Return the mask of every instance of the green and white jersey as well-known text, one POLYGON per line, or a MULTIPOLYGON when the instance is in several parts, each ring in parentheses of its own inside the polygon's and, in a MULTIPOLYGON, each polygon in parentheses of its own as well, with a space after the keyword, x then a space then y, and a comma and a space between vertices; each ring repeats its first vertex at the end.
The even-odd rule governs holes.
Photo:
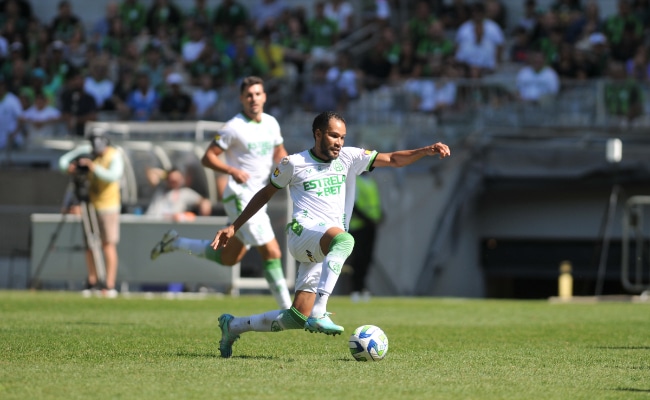
POLYGON ((268 183, 269 176, 274 164, 273 156, 275 147, 283 143, 279 124, 273 116, 263 113, 259 123, 249 119, 244 114, 240 113, 227 122, 215 137, 214 142, 224 151, 227 164, 248 173, 250 177, 246 183, 240 185, 230 176, 225 195, 226 197, 229 191, 238 195, 245 191, 255 193, 268 183))
POLYGON ((351 147, 342 147, 338 158, 329 162, 319 159, 309 150, 286 157, 279 163, 271 176, 271 183, 278 188, 288 187, 293 204, 293 218, 298 221, 317 221, 328 226, 336 226, 347 230, 350 210, 346 210, 346 197, 348 176, 353 180, 362 172, 370 170, 377 155, 377 151, 351 147))

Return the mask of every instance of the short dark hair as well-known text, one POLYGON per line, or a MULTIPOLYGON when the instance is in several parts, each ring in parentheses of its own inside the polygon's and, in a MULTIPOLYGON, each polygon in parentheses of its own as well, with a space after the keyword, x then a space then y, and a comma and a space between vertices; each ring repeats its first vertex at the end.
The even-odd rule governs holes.
POLYGON ((321 113, 316 116, 313 122, 312 127, 312 132, 315 138, 315 130, 321 130, 321 132, 325 132, 325 131, 329 125, 329 121, 332 119, 337 119, 346 124, 345 118, 336 112, 332 111, 327 111, 321 113))
POLYGON ((241 94, 249 87, 257 84, 264 85, 264 83, 263 79, 257 76, 249 76, 245 78, 241 81, 240 88, 240 94, 241 94))

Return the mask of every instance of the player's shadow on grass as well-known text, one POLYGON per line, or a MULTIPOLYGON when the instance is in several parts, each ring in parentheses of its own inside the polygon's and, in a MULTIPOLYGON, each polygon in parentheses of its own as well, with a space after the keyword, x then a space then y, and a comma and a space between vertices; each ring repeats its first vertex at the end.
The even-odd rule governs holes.
MULTIPOLYGON (((222 357, 217 353, 204 353, 186 352, 180 351, 175 353, 176 357, 191 358, 212 358, 221 359, 222 357)), ((264 360, 274 360, 278 357, 266 356, 248 356, 244 355, 240 356, 235 355, 230 358, 237 359, 264 360)))
POLYGON ((614 391, 629 392, 644 393, 650 393, 650 389, 646 389, 630 388, 615 388, 617 389, 611 389, 614 391))
POLYGON ((594 347, 599 349, 618 350, 650 350, 650 346, 597 346, 599 347, 594 347))

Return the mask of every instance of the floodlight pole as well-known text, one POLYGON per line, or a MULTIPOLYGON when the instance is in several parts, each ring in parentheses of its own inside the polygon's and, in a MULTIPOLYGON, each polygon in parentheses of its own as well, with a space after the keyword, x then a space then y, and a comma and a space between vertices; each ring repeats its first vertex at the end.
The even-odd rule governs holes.
POLYGON ((618 165, 622 159, 622 142, 619 138, 608 139, 606 146, 606 160, 613 165, 614 173, 614 182, 611 190, 601 231, 602 239, 602 244, 600 253, 595 292, 596 297, 601 296, 603 289, 609 248, 611 237, 611 229, 616 211, 618 201, 620 193, 620 187, 616 182, 616 178, 618 165))

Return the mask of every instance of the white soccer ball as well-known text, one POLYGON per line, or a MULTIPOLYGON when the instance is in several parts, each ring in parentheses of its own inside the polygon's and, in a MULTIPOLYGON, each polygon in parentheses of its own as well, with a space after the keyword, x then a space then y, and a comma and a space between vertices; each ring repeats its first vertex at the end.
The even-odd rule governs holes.
POLYGON ((349 339, 349 348, 352 355, 357 361, 380 361, 386 356, 388 349, 388 339, 383 330, 376 326, 372 325, 364 325, 357 328, 351 335, 349 339))

